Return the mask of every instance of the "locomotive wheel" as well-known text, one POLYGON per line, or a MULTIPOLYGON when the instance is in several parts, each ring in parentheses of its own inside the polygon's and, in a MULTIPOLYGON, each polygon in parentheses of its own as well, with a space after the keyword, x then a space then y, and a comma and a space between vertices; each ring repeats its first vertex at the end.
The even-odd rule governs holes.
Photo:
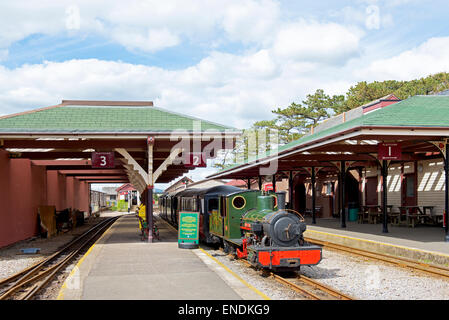
POLYGON ((226 254, 231 255, 233 255, 235 259, 236 257, 236 250, 233 244, 232 244, 225 240, 223 240, 223 250, 226 254))
POLYGON ((223 249, 224 253, 229 254, 230 252, 230 247, 229 243, 225 240, 223 240, 223 249))

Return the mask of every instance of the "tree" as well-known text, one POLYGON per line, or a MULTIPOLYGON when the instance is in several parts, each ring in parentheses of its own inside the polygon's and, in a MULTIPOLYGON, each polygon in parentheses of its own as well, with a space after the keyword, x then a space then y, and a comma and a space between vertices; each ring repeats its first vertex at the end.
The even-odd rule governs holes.
POLYGON ((344 101, 344 96, 332 96, 326 95, 322 89, 318 89, 313 95, 307 95, 306 99, 300 104, 293 102, 286 108, 278 108, 272 112, 277 115, 276 119, 256 122, 253 126, 255 128, 268 128, 275 129, 279 131, 282 142, 287 143, 297 139, 304 135, 311 127, 328 118, 338 110, 342 109, 344 101))

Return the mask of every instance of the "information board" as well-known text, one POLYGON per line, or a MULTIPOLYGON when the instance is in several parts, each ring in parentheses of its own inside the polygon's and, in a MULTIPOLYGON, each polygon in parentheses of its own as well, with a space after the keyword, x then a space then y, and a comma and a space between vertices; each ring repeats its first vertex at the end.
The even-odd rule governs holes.
POLYGON ((199 247, 199 212, 179 212, 178 237, 178 248, 194 249, 199 247))

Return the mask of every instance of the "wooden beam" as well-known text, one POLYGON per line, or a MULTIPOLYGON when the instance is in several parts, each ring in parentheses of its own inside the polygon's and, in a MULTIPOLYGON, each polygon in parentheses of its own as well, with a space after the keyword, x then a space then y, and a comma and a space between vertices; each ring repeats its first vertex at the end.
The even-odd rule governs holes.
POLYGON ((80 180, 109 180, 122 179, 126 179, 127 177, 126 175, 122 175, 110 176, 101 175, 99 176, 76 176, 73 178, 80 180))
POLYGON ((114 180, 84 180, 84 182, 91 183, 123 183, 127 183, 130 181, 127 179, 118 179, 114 180))
POLYGON ((88 175, 92 174, 99 175, 110 175, 119 174, 121 175, 126 173, 124 169, 92 169, 90 170, 60 170, 58 171, 62 174, 69 175, 88 175))
POLYGON ((154 173, 153 178, 153 184, 166 169, 167 171, 167 167, 173 163, 173 162, 180 153, 183 152, 184 149, 180 148, 176 148, 171 152, 169 156, 158 168, 154 173))
POLYGON ((145 181, 148 186, 149 183, 148 176, 145 171, 136 161, 126 150, 121 148, 114 149, 124 157, 125 164, 128 164, 132 166, 134 171, 138 172, 142 177, 144 181, 145 181))

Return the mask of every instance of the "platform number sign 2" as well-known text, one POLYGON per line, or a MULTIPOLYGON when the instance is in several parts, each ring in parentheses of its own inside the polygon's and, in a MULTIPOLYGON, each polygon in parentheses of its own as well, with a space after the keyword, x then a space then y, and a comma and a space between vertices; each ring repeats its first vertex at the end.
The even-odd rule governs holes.
POLYGON ((185 166, 188 167, 206 167, 207 165, 204 159, 204 155, 201 153, 189 153, 186 158, 185 162, 185 166))
POLYGON ((93 152, 91 157, 92 161, 92 168, 114 168, 114 163, 115 159, 114 156, 114 152, 93 152))

